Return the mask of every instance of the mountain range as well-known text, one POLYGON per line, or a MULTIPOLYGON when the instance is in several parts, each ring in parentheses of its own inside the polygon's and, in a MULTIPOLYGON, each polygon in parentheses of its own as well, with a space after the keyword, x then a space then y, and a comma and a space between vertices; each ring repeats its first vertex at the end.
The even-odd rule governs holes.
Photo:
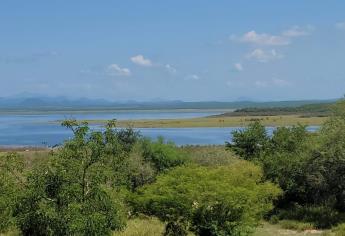
POLYGON ((324 100, 306 100, 284 101, 267 101, 263 102, 253 101, 231 101, 227 102, 223 101, 203 101, 193 102, 174 100, 162 100, 156 99, 152 101, 111 101, 103 99, 94 99, 82 98, 74 99, 63 97, 31 96, 25 95, 27 96, 0 97, 0 111, 5 111, 9 110, 14 111, 18 110, 31 111, 44 110, 48 111, 61 110, 115 110, 119 109, 124 110, 136 110, 141 109, 145 110, 156 109, 158 110, 163 109, 234 109, 252 107, 293 107, 307 104, 326 103, 337 101, 336 99, 324 100))

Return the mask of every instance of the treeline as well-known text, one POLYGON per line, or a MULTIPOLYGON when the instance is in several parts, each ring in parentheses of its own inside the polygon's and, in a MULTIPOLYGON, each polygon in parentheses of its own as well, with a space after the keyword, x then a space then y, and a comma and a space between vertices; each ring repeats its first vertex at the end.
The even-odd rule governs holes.
POLYGON ((250 125, 246 130, 233 132, 233 143, 227 143, 227 147, 241 157, 262 167, 265 180, 273 182, 280 186, 284 194, 280 196, 279 200, 275 202, 275 209, 271 213, 269 217, 273 222, 287 219, 310 223, 317 228, 328 228, 345 222, 345 101, 340 101, 333 108, 332 115, 327 122, 323 125, 318 133, 308 133, 305 126, 283 127, 277 128, 274 132, 272 136, 268 136, 263 126, 257 122, 250 125))
POLYGON ((297 115, 305 117, 323 117, 331 115, 332 111, 332 107, 336 104, 332 103, 321 103, 317 104, 310 104, 294 107, 252 107, 237 109, 235 111, 226 113, 218 116, 224 117, 241 116, 268 116, 291 115, 297 115))

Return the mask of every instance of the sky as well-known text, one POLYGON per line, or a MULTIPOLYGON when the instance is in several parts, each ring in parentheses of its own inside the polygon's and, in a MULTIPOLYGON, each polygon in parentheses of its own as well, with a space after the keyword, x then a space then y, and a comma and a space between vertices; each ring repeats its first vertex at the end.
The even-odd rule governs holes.
POLYGON ((0 97, 33 94, 49 96, 63 96, 73 98, 85 97, 93 99, 100 98, 116 101, 134 100, 141 101, 160 100, 219 101, 254 100, 260 101, 277 100, 326 99, 342 97, 345 92, 345 1, 337 0, 287 0, 283 1, 271 0, 187 0, 104 0, 100 1, 82 0, 34 0, 30 1, 18 0, 2 0, 0 7, 0 97))

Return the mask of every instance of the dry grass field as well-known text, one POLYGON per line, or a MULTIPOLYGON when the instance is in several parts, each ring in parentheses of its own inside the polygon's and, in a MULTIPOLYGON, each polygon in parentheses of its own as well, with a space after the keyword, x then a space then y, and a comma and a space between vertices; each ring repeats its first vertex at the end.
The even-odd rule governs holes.
MULTIPOLYGON (((247 125, 254 121, 260 121, 263 125, 268 126, 286 126, 299 124, 306 125, 320 125, 324 123, 327 117, 305 117, 297 115, 284 115, 280 116, 250 116, 228 117, 209 117, 201 118, 179 119, 168 119, 146 120, 119 120, 117 123, 118 127, 148 128, 175 128, 198 127, 242 127, 247 125)), ((90 124, 104 124, 108 121, 104 120, 84 120, 90 124)))

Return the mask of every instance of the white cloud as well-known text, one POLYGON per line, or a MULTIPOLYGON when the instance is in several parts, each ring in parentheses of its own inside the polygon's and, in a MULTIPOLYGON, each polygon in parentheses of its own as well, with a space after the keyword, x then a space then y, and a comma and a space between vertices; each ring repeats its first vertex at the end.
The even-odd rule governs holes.
POLYGON ((149 67, 153 66, 153 64, 151 60, 146 58, 142 55, 138 55, 134 56, 130 58, 133 63, 138 65, 143 66, 149 67))
POLYGON ((303 28, 299 26, 294 26, 289 29, 282 32, 282 35, 286 37, 291 37, 289 38, 305 36, 309 35, 314 28, 315 27, 309 26, 303 28))
POLYGON ((236 63, 235 62, 234 67, 237 71, 243 71, 243 67, 241 63, 236 63))
POLYGON ((254 44, 261 45, 273 46, 276 45, 286 45, 290 44, 290 41, 288 37, 286 37, 278 35, 272 35, 264 33, 260 34, 259 34, 254 31, 251 31, 246 33, 238 40, 241 42, 254 44))
POLYGON ((250 31, 239 37, 238 37, 234 35, 230 36, 230 39, 233 40, 245 43, 264 46, 282 46, 291 44, 291 39, 293 38, 305 36, 309 35, 314 29, 314 27, 310 25, 306 26, 307 27, 294 26, 289 29, 286 30, 277 35, 274 35, 266 33, 258 33, 254 30, 250 31))
POLYGON ((116 64, 113 64, 109 65, 106 69, 106 71, 107 75, 112 76, 129 76, 131 75, 131 71, 127 68, 122 68, 116 64))
POLYGON ((200 79, 200 77, 199 76, 195 74, 192 74, 187 76, 186 75, 185 80, 195 80, 195 81, 200 79))
POLYGON ((345 22, 340 22, 336 23, 336 28, 341 30, 345 30, 345 22))
POLYGON ((163 67, 165 67, 167 71, 173 74, 175 74, 177 72, 176 68, 175 68, 169 64, 167 64, 163 67))
POLYGON ((256 49, 247 55, 247 58, 250 59, 254 59, 260 62, 266 62, 275 60, 283 58, 283 55, 279 53, 277 53, 275 49, 269 50, 264 50, 259 48, 257 49, 256 49))

